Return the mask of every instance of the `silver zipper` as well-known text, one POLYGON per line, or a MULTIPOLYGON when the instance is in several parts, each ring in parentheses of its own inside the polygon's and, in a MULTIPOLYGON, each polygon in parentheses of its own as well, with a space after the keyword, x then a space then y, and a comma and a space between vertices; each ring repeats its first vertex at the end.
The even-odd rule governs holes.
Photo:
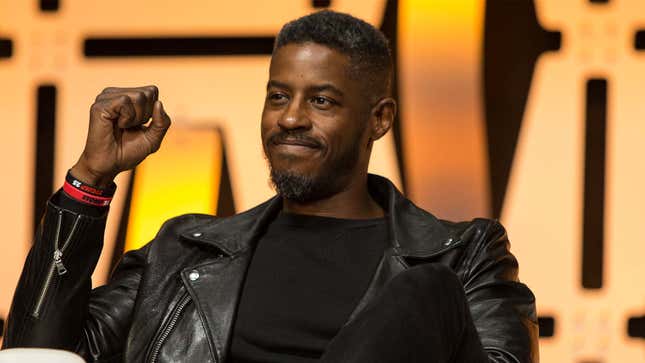
POLYGON ((44 301, 54 276, 55 270, 60 277, 67 272, 62 260, 63 254, 75 232, 81 217, 80 215, 77 215, 71 230, 68 236, 61 247, 59 248, 60 233, 62 221, 63 211, 59 210, 58 212, 56 229, 54 243, 54 247, 53 260, 48 270, 47 276, 38 296, 36 304, 32 313, 32 317, 39 318, 44 301))
POLYGON ((157 360, 161 347, 173 329, 179 319, 182 311, 185 307, 190 301, 190 297, 188 292, 184 292, 184 293, 175 307, 172 312, 171 317, 156 341, 152 350, 150 354, 148 362, 153 363, 157 360))

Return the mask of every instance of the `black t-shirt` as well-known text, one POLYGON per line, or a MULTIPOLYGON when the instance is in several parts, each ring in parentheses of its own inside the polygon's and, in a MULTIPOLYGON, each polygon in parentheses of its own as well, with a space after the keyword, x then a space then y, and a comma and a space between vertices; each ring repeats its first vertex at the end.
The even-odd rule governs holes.
POLYGON ((389 240, 386 219, 352 220, 281 213, 269 226, 265 234, 259 241, 250 265, 243 289, 234 327, 230 357, 232 363, 267 362, 294 363, 313 362, 320 358, 326 346, 347 320, 367 288, 389 240))

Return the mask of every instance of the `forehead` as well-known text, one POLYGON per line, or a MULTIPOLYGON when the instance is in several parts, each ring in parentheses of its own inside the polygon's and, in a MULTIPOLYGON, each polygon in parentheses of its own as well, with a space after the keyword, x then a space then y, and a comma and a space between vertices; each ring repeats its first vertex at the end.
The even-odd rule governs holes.
POLYGON ((323 45, 308 42, 300 44, 287 44, 277 49, 272 56, 269 74, 271 80, 289 81, 296 82, 300 81, 319 82, 331 82, 340 84, 347 84, 350 64, 349 57, 343 54, 338 51, 323 45))

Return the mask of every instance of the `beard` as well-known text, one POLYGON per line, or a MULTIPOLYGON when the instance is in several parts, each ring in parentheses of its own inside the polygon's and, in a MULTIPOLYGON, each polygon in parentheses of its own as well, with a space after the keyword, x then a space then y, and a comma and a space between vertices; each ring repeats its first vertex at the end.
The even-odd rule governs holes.
POLYGON ((299 203, 306 203, 311 202, 329 197, 339 192, 343 189, 346 177, 351 174, 352 171, 358 163, 361 143, 359 142, 353 142, 346 148, 333 158, 322 163, 313 175, 308 175, 289 169, 277 170, 271 163, 269 153, 265 153, 270 169, 271 184, 279 195, 285 199, 299 203))

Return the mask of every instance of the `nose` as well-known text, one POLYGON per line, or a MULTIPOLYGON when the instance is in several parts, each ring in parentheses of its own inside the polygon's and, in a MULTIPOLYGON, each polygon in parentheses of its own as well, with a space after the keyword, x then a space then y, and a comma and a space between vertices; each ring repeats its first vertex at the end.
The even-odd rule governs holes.
POLYGON ((278 122, 279 127, 284 130, 311 129, 311 123, 303 109, 307 106, 298 98, 294 98, 288 105, 279 119, 278 122))

